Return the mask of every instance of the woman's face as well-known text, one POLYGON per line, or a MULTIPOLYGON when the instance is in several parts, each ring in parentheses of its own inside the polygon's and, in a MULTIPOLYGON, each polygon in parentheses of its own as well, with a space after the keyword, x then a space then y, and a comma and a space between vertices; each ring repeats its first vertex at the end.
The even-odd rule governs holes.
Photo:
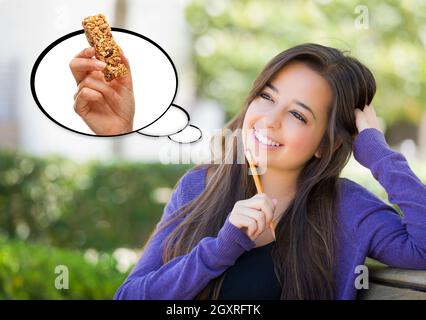
POLYGON ((245 149, 249 149, 256 162, 262 167, 274 168, 284 170, 295 170, 303 168, 304 164, 313 156, 320 157, 319 144, 327 126, 327 111, 332 98, 332 92, 326 80, 302 62, 293 61, 282 68, 258 94, 250 104, 246 112, 243 124, 243 140, 245 149))

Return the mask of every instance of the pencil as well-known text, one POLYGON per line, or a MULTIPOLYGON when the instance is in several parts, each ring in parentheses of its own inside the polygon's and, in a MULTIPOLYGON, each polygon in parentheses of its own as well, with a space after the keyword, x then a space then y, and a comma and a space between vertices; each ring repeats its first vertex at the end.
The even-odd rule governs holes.
MULTIPOLYGON (((253 158, 251 153, 249 149, 247 149, 247 153, 250 155, 247 158, 249 165, 254 181, 257 191, 257 193, 263 193, 263 189, 261 183, 257 170, 257 169, 253 161, 252 160, 253 158)), ((274 240, 276 240, 274 226, 273 221, 271 221, 269 226, 271 229, 274 240)))

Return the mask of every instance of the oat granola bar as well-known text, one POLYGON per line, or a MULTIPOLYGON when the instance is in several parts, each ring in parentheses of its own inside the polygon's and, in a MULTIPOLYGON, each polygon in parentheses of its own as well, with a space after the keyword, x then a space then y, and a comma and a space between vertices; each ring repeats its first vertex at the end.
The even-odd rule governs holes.
POLYGON ((98 13, 98 15, 86 17, 82 22, 86 37, 90 45, 96 49, 95 57, 107 64, 103 71, 105 80, 109 82, 115 78, 122 76, 129 72, 121 60, 119 47, 113 39, 110 27, 108 24, 104 15, 98 13))

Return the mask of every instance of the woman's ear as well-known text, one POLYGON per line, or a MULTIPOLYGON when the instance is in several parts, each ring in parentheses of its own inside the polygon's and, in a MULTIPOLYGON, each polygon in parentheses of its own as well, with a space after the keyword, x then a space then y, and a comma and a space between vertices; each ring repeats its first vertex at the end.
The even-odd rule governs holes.
POLYGON ((343 143, 343 140, 341 136, 340 135, 336 137, 336 141, 333 151, 333 153, 341 147, 343 143))
POLYGON ((341 148, 340 147, 343 143, 343 138, 342 140, 341 136, 339 136, 336 139, 336 143, 333 151, 334 153, 337 149, 341 148))

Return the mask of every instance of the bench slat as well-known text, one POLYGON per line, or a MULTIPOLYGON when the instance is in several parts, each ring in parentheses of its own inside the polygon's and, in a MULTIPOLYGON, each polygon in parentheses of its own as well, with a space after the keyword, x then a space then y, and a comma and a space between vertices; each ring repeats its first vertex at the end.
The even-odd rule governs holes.
POLYGON ((360 290, 359 292, 358 299, 363 300, 426 300, 426 292, 411 290, 412 289, 396 288, 374 283, 370 283, 369 289, 365 290, 360 290))
POLYGON ((426 270, 416 270, 402 269, 386 267, 370 267, 369 270, 370 272, 369 277, 371 282, 377 282, 388 286, 392 286, 403 287, 417 290, 426 291, 426 270))

